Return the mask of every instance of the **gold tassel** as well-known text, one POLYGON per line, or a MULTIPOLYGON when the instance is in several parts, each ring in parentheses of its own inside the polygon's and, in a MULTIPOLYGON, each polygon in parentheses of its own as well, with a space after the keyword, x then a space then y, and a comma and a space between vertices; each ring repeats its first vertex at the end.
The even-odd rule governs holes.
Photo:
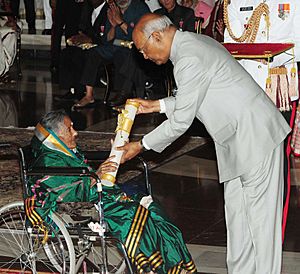
POLYGON ((289 111, 290 109, 289 99, 288 88, 288 82, 287 75, 283 74, 280 74, 279 77, 280 87, 280 91, 282 100, 280 108, 280 111, 289 111))
POLYGON ((289 92, 289 96, 292 97, 296 97, 298 93, 297 92, 297 80, 296 82, 297 71, 295 67, 292 67, 290 74, 291 78, 290 76, 289 92))
POLYGON ((272 81, 271 76, 271 69, 269 67, 270 63, 269 56, 268 58, 268 63, 267 61, 268 69, 268 76, 266 80, 266 84, 265 91, 266 93, 276 106, 276 91, 277 87, 276 82, 272 81))
MULTIPOLYGON (((268 96, 272 99, 272 91, 271 78, 269 75, 268 78, 266 80, 266 87, 265 91, 268 96)), ((276 103, 275 101, 274 103, 276 103)))
POLYGON ((267 41, 269 41, 269 37, 270 27, 271 23, 270 25, 270 18, 269 13, 266 13, 265 15, 265 19, 267 31, 267 41))

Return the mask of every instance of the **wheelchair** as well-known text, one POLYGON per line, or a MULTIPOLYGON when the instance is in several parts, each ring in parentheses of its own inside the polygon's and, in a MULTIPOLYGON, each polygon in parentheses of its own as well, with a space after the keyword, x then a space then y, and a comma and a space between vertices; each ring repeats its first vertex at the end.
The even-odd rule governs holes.
MULTIPOLYGON (((68 273, 73 274, 80 273, 84 274, 91 273, 113 273, 117 274, 126 273, 134 273, 125 248, 122 242, 110 235, 107 226, 104 221, 104 214, 101 202, 101 183, 97 175, 91 172, 86 168, 64 168, 57 167, 37 168, 29 169, 29 163, 33 160, 30 146, 26 146, 18 149, 19 160, 20 164, 20 172, 23 190, 23 201, 19 201, 8 204, 0 208, 0 267, 1 271, 17 273, 68 273), (33 227, 28 220, 29 216, 28 211, 30 207, 24 205, 24 202, 28 203, 28 190, 27 185, 29 177, 37 175, 62 176, 88 176, 96 179, 99 195, 97 206, 98 229, 92 231, 87 225, 93 220, 90 216, 86 217, 77 214, 77 218, 71 215, 72 211, 82 210, 83 206, 87 208, 89 212, 96 207, 91 203, 69 203, 59 205, 65 207, 67 206, 67 210, 59 210, 49 215, 45 221, 45 228, 37 227, 33 227), (75 205, 75 209, 68 209, 70 204, 75 205)), ((148 168, 146 162, 141 158, 137 158, 141 164, 145 182, 145 190, 151 195, 151 188, 148 177, 148 168)), ((108 152, 86 152, 87 158, 93 161, 106 159, 109 154, 108 152)))

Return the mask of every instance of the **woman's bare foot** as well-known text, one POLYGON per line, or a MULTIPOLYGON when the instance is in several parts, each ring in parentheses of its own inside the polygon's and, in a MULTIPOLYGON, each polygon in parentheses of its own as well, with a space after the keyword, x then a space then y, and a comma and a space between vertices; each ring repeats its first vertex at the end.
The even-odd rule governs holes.
POLYGON ((94 105, 95 101, 93 97, 84 96, 80 101, 73 105, 73 108, 79 108, 90 107, 94 105))

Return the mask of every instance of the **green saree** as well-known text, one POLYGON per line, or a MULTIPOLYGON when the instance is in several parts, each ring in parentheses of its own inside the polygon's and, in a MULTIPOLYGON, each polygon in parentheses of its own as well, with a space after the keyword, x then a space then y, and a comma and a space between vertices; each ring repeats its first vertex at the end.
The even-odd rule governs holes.
MULTIPOLYGON (((103 192, 102 196, 105 219, 113 236, 119 239, 124 243, 131 261, 139 273, 143 273, 151 271, 162 274, 167 273, 173 274, 179 273, 184 269, 191 273, 196 273, 196 268, 188 251, 183 240, 182 235, 178 228, 170 222, 156 202, 152 202, 147 208, 139 204, 142 196, 137 194, 129 197, 116 185, 112 187, 103 186, 103 192)), ((97 201, 98 195, 95 187, 90 188, 90 179, 86 177, 77 177, 46 176, 42 177, 32 177, 29 184, 30 192, 30 197, 27 198, 29 207, 43 220, 50 214, 57 209, 57 203, 66 202, 82 202, 86 201, 93 202, 97 201)), ((33 167, 89 167, 86 162, 82 153, 78 150, 75 152, 67 148, 54 133, 45 129, 38 125, 31 143, 33 153, 36 159, 32 164, 33 167)))

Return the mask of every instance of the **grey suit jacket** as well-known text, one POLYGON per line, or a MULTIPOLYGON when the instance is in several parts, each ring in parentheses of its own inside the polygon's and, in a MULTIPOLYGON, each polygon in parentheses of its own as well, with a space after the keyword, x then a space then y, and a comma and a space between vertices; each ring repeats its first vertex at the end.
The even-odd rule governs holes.
POLYGON ((207 36, 185 32, 177 31, 173 41, 170 58, 174 66, 174 74, 178 89, 176 96, 165 98, 167 120, 144 137, 146 144, 155 151, 160 152, 168 146, 188 129, 195 116, 203 123, 213 139, 215 143, 220 182, 231 180, 245 173, 261 161, 275 148, 281 143, 289 132, 290 128, 281 114, 263 91, 243 68, 227 51, 222 45, 207 36))

